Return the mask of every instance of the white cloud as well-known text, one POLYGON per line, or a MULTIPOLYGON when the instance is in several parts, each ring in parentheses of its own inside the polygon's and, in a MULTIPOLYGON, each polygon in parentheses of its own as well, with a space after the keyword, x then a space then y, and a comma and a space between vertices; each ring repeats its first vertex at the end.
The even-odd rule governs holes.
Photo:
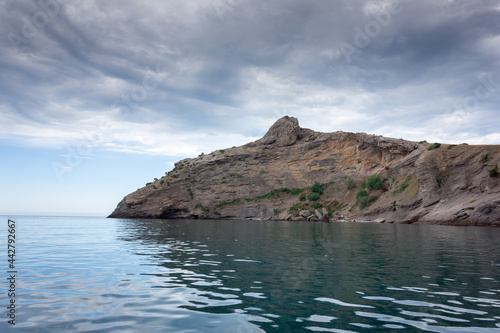
MULTIPOLYGON (((422 140, 465 140, 467 136, 479 143, 500 143, 494 123, 497 119, 498 92, 482 102, 476 110, 457 110, 452 107, 474 93, 478 73, 493 73, 495 80, 500 69, 497 61, 499 48, 498 9, 487 3, 444 3, 403 1, 404 11, 392 20, 380 36, 373 36, 373 43, 362 49, 363 56, 350 66, 338 49, 339 41, 352 41, 355 26, 363 27, 376 10, 393 2, 316 3, 291 0, 269 3, 239 2, 221 20, 211 1, 199 2, 74 1, 63 5, 61 11, 32 39, 17 49, 1 44, 0 83, 0 140, 31 146, 60 147, 86 141, 91 136, 100 138, 90 142, 100 149, 141 154, 188 156, 255 140, 278 118, 287 114, 298 117, 302 126, 325 132, 339 130, 370 133, 422 140), (145 91, 145 78, 162 76, 161 84, 145 91), (133 107, 117 100, 128 98, 133 107), (101 124, 110 124, 104 131, 101 124)), ((21 30, 23 14, 32 15, 35 7, 23 8, 21 3, 11 3, 0 15, 5 32, 21 30)))

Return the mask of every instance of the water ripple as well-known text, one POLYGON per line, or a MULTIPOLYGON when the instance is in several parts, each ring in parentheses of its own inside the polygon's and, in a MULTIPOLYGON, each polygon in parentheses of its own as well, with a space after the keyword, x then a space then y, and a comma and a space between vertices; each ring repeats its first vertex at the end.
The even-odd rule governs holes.
POLYGON ((493 264, 500 255, 497 241, 500 236, 500 229, 476 229, 469 233, 463 228, 365 224, 327 224, 261 221, 117 220, 77 218, 35 219, 24 218, 18 221, 24 226, 19 261, 22 272, 22 282, 19 286, 19 331, 62 332, 207 332, 284 332, 307 331, 320 332, 415 331, 452 332, 498 332, 500 325, 500 300, 496 298, 500 291, 496 277, 500 275, 500 266, 493 264))

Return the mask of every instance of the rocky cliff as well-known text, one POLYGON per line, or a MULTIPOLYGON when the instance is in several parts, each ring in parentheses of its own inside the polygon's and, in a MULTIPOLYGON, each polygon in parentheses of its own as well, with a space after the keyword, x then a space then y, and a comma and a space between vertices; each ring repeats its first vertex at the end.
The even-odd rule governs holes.
POLYGON ((267 219, 292 220, 352 221, 370 221, 392 223, 428 223, 500 226, 500 179, 497 166, 500 162, 500 146, 443 145, 409 141, 359 133, 334 132, 322 133, 300 127, 296 118, 286 116, 278 120, 261 139, 243 146, 224 149, 177 162, 173 170, 163 177, 128 195, 120 202, 110 217, 139 218, 267 219))

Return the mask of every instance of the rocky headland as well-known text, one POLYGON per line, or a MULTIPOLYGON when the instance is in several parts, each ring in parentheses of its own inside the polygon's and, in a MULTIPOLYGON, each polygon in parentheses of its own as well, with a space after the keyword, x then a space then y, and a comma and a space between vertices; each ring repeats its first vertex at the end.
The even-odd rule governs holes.
POLYGON ((166 218, 303 220, 314 221, 367 221, 391 223, 419 223, 500 226, 500 178, 498 168, 500 161, 500 145, 435 144, 409 141, 361 133, 349 133, 343 132, 323 133, 300 127, 296 118, 286 116, 278 120, 261 139, 242 146, 224 149, 179 161, 171 172, 125 197, 110 216, 117 218, 166 218))

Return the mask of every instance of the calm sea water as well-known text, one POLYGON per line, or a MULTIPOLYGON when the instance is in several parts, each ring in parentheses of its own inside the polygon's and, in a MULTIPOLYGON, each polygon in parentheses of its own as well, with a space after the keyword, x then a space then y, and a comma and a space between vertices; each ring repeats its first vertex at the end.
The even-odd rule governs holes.
MULTIPOLYGON (((500 228, 469 227, 253 221, 153 220, 58 217, 12 217, 17 223, 17 308, 15 328, 21 332, 338 332, 406 331, 453 332, 499 332, 500 326, 500 228)), ((7 216, 2 220, 2 279, 5 283, 7 267, 7 216)), ((1 330, 8 328, 6 312, 8 284, 3 283, 1 330)))

